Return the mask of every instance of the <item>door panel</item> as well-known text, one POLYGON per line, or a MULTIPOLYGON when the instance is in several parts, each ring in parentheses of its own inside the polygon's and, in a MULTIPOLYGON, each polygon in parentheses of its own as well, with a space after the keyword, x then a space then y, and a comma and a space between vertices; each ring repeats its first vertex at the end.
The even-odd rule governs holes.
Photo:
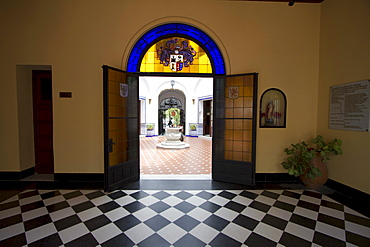
POLYGON ((104 151, 105 163, 104 167, 105 179, 105 191, 111 191, 122 187, 139 179, 139 110, 138 87, 138 77, 120 70, 107 66, 103 66, 104 96, 104 139, 105 147, 104 151))
POLYGON ((214 82, 214 111, 212 164, 212 176, 214 180, 249 185, 254 185, 255 181, 255 158, 256 124, 256 112, 257 73, 222 77, 215 77, 214 82))
POLYGON ((32 70, 33 90, 33 105, 34 127, 34 136, 35 158, 35 172, 39 174, 50 174, 54 173, 53 141, 53 124, 52 101, 52 80, 51 71, 47 70, 32 70))

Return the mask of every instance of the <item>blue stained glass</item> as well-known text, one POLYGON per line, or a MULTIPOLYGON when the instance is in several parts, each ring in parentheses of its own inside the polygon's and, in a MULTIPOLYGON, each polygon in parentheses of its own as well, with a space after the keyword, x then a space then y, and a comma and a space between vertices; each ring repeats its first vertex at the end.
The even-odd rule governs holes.
POLYGON ((153 43, 160 38, 167 35, 177 36, 178 35, 183 35, 188 36, 193 39, 199 42, 199 44, 203 45, 212 63, 215 74, 225 74, 225 68, 222 55, 216 44, 207 34, 200 30, 192 26, 184 24, 178 23, 173 23, 169 24, 165 24, 154 28, 149 31, 142 36, 136 43, 132 50, 128 59, 127 72, 138 72, 140 69, 141 58, 153 43))

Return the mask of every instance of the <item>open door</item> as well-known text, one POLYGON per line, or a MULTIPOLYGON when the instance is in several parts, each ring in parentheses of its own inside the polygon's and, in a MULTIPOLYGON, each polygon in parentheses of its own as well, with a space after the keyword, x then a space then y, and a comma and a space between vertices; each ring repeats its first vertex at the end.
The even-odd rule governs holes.
POLYGON ((214 114, 212 160, 212 177, 214 180, 239 184, 248 185, 255 185, 255 179, 256 128, 257 106, 257 78, 258 74, 254 73, 250 74, 236 75, 217 77, 214 78, 214 88, 213 103, 214 114))
POLYGON ((138 76, 105 65, 103 66, 104 104, 104 188, 107 192, 121 188, 128 184, 139 180, 139 114, 138 83, 138 76))

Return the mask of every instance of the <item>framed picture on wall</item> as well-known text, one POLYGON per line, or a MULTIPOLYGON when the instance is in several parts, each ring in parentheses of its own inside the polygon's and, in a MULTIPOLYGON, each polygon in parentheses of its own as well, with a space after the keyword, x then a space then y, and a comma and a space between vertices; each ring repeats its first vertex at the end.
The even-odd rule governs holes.
POLYGON ((270 88, 265 91, 262 95, 260 101, 260 128, 286 128, 286 107, 287 103, 285 94, 281 90, 274 88, 270 88))

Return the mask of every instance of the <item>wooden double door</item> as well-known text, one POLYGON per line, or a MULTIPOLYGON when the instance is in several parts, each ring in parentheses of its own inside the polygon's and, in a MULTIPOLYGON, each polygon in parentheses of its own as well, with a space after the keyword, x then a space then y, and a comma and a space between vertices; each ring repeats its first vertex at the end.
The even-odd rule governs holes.
MULTIPOLYGON (((212 179, 219 181, 248 185, 254 185, 255 181, 256 128, 257 104, 257 73, 227 76, 214 76, 213 111, 212 168, 212 179)), ((121 188, 126 185, 140 179, 139 122, 139 115, 138 74, 129 73, 104 65, 103 70, 104 98, 104 151, 105 163, 104 167, 105 179, 105 190, 110 191, 121 188)))

